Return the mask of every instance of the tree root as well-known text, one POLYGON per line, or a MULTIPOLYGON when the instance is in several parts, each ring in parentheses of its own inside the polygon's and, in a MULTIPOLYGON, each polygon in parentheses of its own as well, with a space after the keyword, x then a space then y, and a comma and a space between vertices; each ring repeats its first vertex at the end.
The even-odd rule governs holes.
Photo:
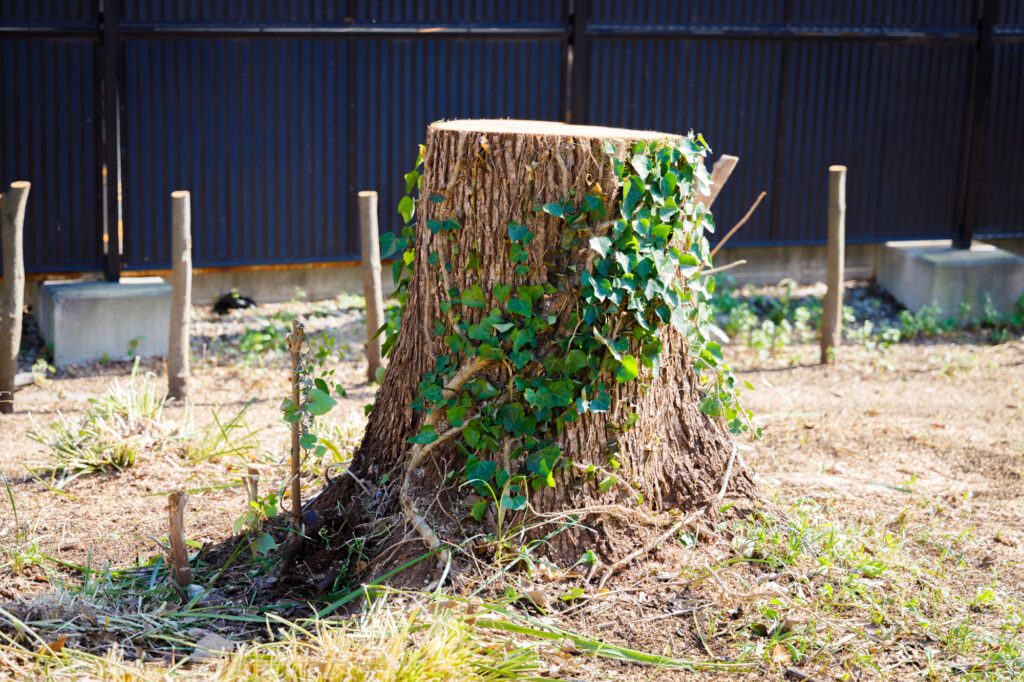
MULTIPOLYGON (((416 511, 414 499, 411 492, 413 475, 436 447, 446 442, 463 430, 469 420, 464 420, 463 426, 450 428, 432 442, 424 445, 417 444, 411 448, 405 474, 400 491, 400 501, 404 516, 421 537, 430 550, 438 550, 441 546, 441 541, 423 516, 416 511)), ((444 390, 455 393, 479 372, 495 362, 477 357, 471 361, 460 366, 450 380, 445 384, 444 390)), ((424 426, 435 426, 440 422, 442 412, 432 409, 424 418, 424 426)), ((446 549, 439 552, 438 568, 446 567, 450 561, 450 552, 446 549)))
POLYGON ((598 589, 603 588, 606 583, 616 571, 638 558, 647 554, 655 547, 660 544, 673 535, 682 527, 696 518, 697 514, 693 514, 686 518, 678 521, 669 528, 669 530, 660 535, 650 542, 626 556, 609 567, 605 572, 598 585, 598 589))

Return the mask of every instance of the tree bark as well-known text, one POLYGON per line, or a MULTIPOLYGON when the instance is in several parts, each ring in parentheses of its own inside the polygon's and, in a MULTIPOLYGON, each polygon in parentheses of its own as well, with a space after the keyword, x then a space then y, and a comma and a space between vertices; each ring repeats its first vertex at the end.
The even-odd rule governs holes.
MULTIPOLYGON (((349 515, 400 520, 396 541, 419 534, 428 545, 455 544, 466 537, 467 488, 445 482, 446 473, 463 467, 464 458, 445 436, 453 430, 441 415, 412 410, 423 375, 434 369, 437 358, 450 352, 434 328, 437 321, 452 330, 452 316, 443 309, 448 290, 480 285, 487 298, 483 309, 461 308, 463 318, 476 323, 496 306, 495 286, 540 284, 555 277, 551 258, 567 228, 564 221, 535 209, 540 205, 568 200, 578 206, 589 191, 605 196, 608 216, 618 215, 619 192, 606 149, 609 141, 620 159, 634 141, 679 137, 658 133, 550 123, 506 121, 453 121, 432 124, 428 129, 415 237, 415 259, 396 345, 368 421, 366 433, 347 476, 335 480, 316 501, 318 515, 328 523, 342 507, 349 515), (518 273, 508 254, 508 224, 524 223, 535 236, 526 246, 528 272, 518 273), (426 419, 435 423, 441 439, 428 447, 409 446, 426 419), (458 231, 432 233, 427 222, 453 218, 462 226, 458 231), (363 499, 353 480, 376 490, 372 500, 363 499), (441 265, 428 263, 435 252, 441 265), (445 197, 443 203, 427 200, 433 196, 445 197)), ((701 413, 699 388, 683 336, 668 325, 662 331, 661 370, 644 382, 613 384, 610 411, 587 414, 552 436, 573 465, 556 473, 557 485, 529 492, 529 508, 505 517, 505 528, 528 518, 577 510, 582 524, 549 540, 548 558, 571 565, 587 547, 609 556, 622 556, 634 547, 639 531, 633 521, 668 511, 710 508, 723 488, 739 496, 753 496, 757 491, 747 471, 736 461, 729 476, 733 442, 719 421, 701 413), (610 486, 601 486, 613 449, 619 467, 610 486), (639 416, 631 429, 620 428, 633 411, 639 416)), ((486 376, 496 386, 509 386, 512 369, 507 363, 480 361, 464 365, 445 387, 456 392, 473 376, 486 376)), ((560 319, 574 301, 548 295, 543 309, 560 319)), ((595 258, 585 247, 574 254, 577 271, 589 270, 595 258)), ((494 531, 494 516, 484 519, 485 528, 494 531)), ((505 461, 511 470, 522 463, 505 461)))
POLYGON ((3 290, 2 313, 0 320, 0 414, 11 414, 14 410, 15 377, 17 373, 17 359, 20 349, 24 300, 25 277, 23 251, 23 227, 26 204, 31 184, 25 181, 17 181, 12 183, 8 192, 0 195, 0 238, 2 242, 3 270, 3 290))
POLYGON ((190 327, 192 262, 191 257, 191 234, 190 193, 186 191, 174 191, 172 195, 172 277, 171 314, 167 365, 169 397, 175 400, 184 400, 188 395, 188 379, 190 375, 190 327))

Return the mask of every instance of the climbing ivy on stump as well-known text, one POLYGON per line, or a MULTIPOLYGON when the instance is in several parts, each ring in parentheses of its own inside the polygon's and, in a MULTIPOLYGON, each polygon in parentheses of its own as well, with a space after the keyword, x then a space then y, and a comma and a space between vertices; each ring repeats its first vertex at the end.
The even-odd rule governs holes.
POLYGON ((608 530, 587 542, 612 553, 629 509, 659 512, 710 504, 722 485, 739 494, 752 494, 754 487, 742 465, 734 468, 730 435, 754 428, 739 402, 739 389, 718 344, 710 339, 712 278, 703 273, 711 267, 707 235, 715 226, 699 197, 707 195, 710 181, 703 161, 710 150, 702 138, 547 124, 472 121, 433 124, 413 171, 405 175, 407 192, 398 209, 406 224, 398 237, 388 234, 382 240, 382 256, 397 256, 393 269, 401 313, 382 328, 390 362, 353 470, 380 490, 374 513, 389 512, 447 557, 447 545, 479 532, 496 534, 531 516, 591 508, 606 511, 576 514, 580 530, 561 534, 551 547, 570 561, 597 524, 608 530))

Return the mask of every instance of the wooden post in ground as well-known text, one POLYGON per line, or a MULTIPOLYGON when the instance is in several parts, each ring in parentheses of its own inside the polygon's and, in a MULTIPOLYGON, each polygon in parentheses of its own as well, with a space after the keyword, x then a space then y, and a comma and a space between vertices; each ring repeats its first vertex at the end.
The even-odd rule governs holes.
POLYGON ((168 383, 168 394, 171 399, 184 400, 188 394, 188 378, 190 374, 190 322, 192 262, 191 258, 190 207, 190 193, 186 191, 176 191, 171 194, 172 203, 172 278, 171 313, 167 363, 168 383))
POLYGON ((839 165, 829 166, 827 273, 827 291, 824 299, 823 307, 820 346, 821 354, 820 359, 821 363, 833 363, 841 340, 845 248, 846 177, 847 167, 839 165))
POLYGON ((14 410, 15 377, 17 373, 17 358, 20 350, 25 279, 23 251, 23 229, 25 210, 31 184, 26 181, 17 181, 12 183, 8 191, 0 195, 0 243, 2 243, 3 275, 2 306, 0 310, 0 414, 11 414, 14 410))
POLYGON ((366 325, 367 335, 366 354, 368 365, 367 373, 368 381, 373 382, 377 380, 377 370, 382 366, 381 339, 376 333, 384 322, 378 223, 377 193, 373 191, 362 191, 358 193, 360 215, 364 288, 366 303, 366 325))
MULTIPOLYGON (((301 489, 300 472, 301 462, 300 435, 302 423, 301 412, 299 418, 291 423, 291 491, 292 513, 294 524, 294 530, 297 534, 301 528, 301 489)), ((289 347, 292 363, 292 401, 297 411, 301 407, 300 384, 301 350, 304 339, 304 327, 297 317, 292 322, 292 330, 289 340, 289 347)))
POLYGON ((183 589, 192 583, 191 567, 189 563, 185 541, 184 526, 184 509, 188 496, 182 491, 175 491, 168 496, 169 524, 169 540, 171 549, 173 568, 173 577, 178 587, 183 589))

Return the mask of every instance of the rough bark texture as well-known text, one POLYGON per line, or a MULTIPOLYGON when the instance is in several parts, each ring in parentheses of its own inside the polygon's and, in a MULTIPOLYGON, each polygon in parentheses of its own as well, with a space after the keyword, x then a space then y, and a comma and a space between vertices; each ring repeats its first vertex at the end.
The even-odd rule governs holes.
POLYGON ((15 377, 17 373, 17 357, 20 351, 25 281, 23 249, 23 227, 26 204, 31 184, 24 181, 13 182, 8 192, 0 195, 0 232, 3 258, 2 317, 0 321, 0 414, 13 414, 14 404, 15 377))
MULTIPOLYGON (((416 258, 399 337, 349 476, 333 482, 316 503, 319 515, 330 517, 340 509, 357 510, 380 519, 400 512, 399 491, 408 474, 417 511, 443 541, 457 542, 463 532, 454 518, 465 517, 466 488, 442 488, 443 474, 463 461, 449 444, 437 447, 409 474, 410 437, 417 433, 426 415, 411 409, 421 378, 448 349, 432 330, 435 319, 451 324, 439 306, 449 286, 463 289, 479 283, 488 297, 496 284, 536 284, 550 277, 547 254, 558 247, 564 222, 533 209, 538 205, 567 199, 578 202, 597 185, 610 201, 608 216, 617 215, 617 189, 603 144, 610 140, 622 156, 631 140, 668 138, 666 134, 557 124, 503 121, 452 121, 428 128, 421 197, 446 196, 445 203, 419 202, 416 236, 416 258), (530 272, 518 277, 508 257, 507 225, 511 222, 525 223, 536 236, 528 246, 530 272), (426 219, 444 220, 454 217, 462 226, 453 239, 448 233, 431 234, 426 219), (448 282, 440 281, 439 268, 428 265, 427 255, 434 250, 452 267, 448 282), (360 490, 349 480, 357 478, 376 492, 373 501, 352 505, 360 490), (465 270, 470 251, 478 253, 480 272, 465 270)), ((697 382, 687 357, 685 340, 672 328, 664 329, 661 372, 646 381, 615 385, 611 412, 588 415, 565 428, 558 441, 575 468, 561 473, 557 486, 531 494, 530 505, 540 515, 590 507, 581 517, 602 535, 584 541, 574 531, 557 536, 548 554, 553 560, 577 560, 581 546, 595 547, 612 556, 633 545, 634 530, 622 522, 622 510, 666 511, 698 509, 711 503, 720 491, 734 446, 719 423, 700 412, 697 382), (597 478, 581 475, 588 465, 606 469, 610 441, 619 443, 617 483, 602 494, 597 478), (633 410, 640 416, 634 427, 622 433, 607 428, 622 421, 633 410), (609 508, 619 510, 618 522, 606 514, 609 508)), ((727 490, 737 495, 752 495, 756 488, 744 468, 735 462, 727 490)), ((482 370, 496 386, 507 385, 510 376, 505 366, 492 364, 482 370)), ((554 295, 546 304, 550 314, 562 315, 570 303, 554 295)), ((463 316, 477 322, 487 311, 462 309, 463 316)), ((592 262, 582 250, 574 256, 583 267, 592 262)), ((416 534, 407 522, 402 532, 416 534)), ((436 432, 446 431, 443 418, 436 432)), ((498 305, 492 298, 485 308, 498 305)))

